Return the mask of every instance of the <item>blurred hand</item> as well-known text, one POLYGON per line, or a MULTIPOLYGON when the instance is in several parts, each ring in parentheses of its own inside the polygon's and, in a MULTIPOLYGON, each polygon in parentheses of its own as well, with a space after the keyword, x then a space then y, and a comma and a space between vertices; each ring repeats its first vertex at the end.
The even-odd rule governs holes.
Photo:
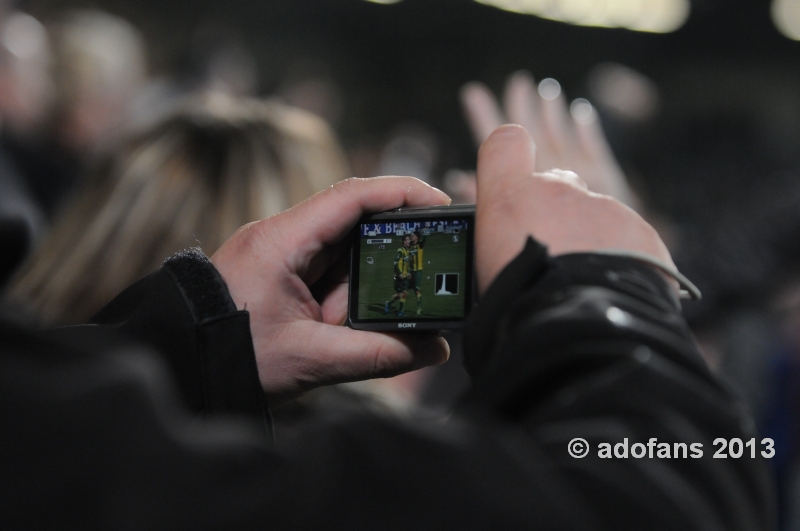
POLYGON ((609 146, 591 104, 585 100, 575 100, 570 113, 558 83, 552 80, 538 88, 531 75, 525 72, 518 72, 509 77, 503 99, 503 110, 491 91, 483 84, 476 82, 469 83, 462 88, 460 96, 465 113, 477 145, 483 143, 496 128, 505 123, 515 123, 524 127, 531 135, 537 147, 538 157, 536 171, 542 172, 555 168, 569 169, 580 175, 591 191, 611 196, 639 211, 639 204, 609 146))
POLYGON ((446 194, 410 176, 344 180, 281 214, 241 227, 210 259, 225 280, 237 308, 249 311, 258 372, 263 388, 274 404, 321 385, 395 375, 425 366, 445 362, 449 355, 449 347, 444 339, 434 334, 387 334, 354 330, 344 327, 348 305, 349 232, 363 214, 407 206, 425 206, 449 204, 450 200, 446 194))
POLYGON ((674 267, 669 253, 656 231, 633 210, 611 197, 590 192, 585 182, 572 172, 561 170, 537 173, 537 150, 532 137, 519 125, 505 125, 494 131, 482 145, 478 153, 476 232, 476 267, 480 292, 484 292, 498 274, 522 249, 529 234, 547 246, 551 256, 575 252, 585 252, 603 249, 622 249, 646 253, 674 267))

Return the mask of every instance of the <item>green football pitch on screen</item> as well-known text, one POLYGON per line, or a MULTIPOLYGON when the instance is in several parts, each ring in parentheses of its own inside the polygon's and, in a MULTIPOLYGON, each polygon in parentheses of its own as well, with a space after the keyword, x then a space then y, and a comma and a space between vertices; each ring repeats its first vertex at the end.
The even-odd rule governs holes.
POLYGON ((451 319, 464 317, 467 246, 467 236, 463 230, 460 234, 442 233, 433 233, 427 236, 424 247, 422 276, 420 288, 422 313, 417 315, 418 302, 413 287, 409 287, 404 310, 404 316, 398 316, 398 302, 394 302, 387 314, 386 303, 395 295, 394 262, 397 251, 402 245, 402 237, 391 234, 374 238, 363 237, 361 241, 359 263, 358 319, 451 319))

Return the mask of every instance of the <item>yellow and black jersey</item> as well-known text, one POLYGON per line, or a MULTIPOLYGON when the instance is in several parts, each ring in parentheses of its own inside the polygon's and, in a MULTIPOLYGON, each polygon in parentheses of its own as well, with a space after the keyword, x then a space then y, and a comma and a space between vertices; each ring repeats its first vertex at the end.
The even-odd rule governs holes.
POLYGON ((395 276, 405 277, 409 275, 409 263, 410 249, 405 247, 400 247, 397 251, 394 262, 394 270, 395 276))
POLYGON ((412 245, 409 251, 409 259, 410 267, 411 271, 422 271, 424 264, 424 260, 423 255, 424 253, 425 237, 423 236, 419 239, 417 244, 412 245))

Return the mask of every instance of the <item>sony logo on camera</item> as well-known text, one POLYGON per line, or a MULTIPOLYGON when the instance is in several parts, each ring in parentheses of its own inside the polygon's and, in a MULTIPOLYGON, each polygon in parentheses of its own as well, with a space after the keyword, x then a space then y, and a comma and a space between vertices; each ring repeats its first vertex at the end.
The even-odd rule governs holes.
POLYGON ((412 328, 416 327, 417 323, 398 323, 398 328, 412 328))

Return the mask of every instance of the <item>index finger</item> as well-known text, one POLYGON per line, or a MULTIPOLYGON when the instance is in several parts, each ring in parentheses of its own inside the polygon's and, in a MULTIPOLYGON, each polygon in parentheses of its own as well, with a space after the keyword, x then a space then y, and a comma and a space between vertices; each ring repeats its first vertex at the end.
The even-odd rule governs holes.
POLYGON ((329 188, 314 195, 295 207, 280 214, 280 227, 292 232, 299 239, 298 244, 303 247, 307 244, 315 246, 320 245, 330 245, 341 241, 364 214, 375 212, 379 212, 401 207, 448 205, 452 201, 448 195, 416 178, 388 176, 390 177, 352 178, 341 181, 329 188))

